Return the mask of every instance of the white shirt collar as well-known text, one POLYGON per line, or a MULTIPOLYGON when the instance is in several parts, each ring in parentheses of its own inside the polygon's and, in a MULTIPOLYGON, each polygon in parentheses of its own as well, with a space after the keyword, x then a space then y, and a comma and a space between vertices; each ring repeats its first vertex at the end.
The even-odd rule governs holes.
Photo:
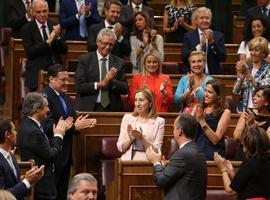
MULTIPOLYGON (((98 61, 99 61, 103 58, 104 58, 98 51, 97 49, 96 54, 97 52, 98 61)), ((105 58, 108 60, 109 60, 109 53, 105 58)))
POLYGON ((38 120, 37 120, 32 117, 28 116, 28 117, 34 121, 38 126, 39 128, 41 124, 38 120))
POLYGON ((183 148, 187 143, 191 142, 191 140, 189 141, 187 141, 180 145, 179 149, 183 148))
MULTIPOLYGON (((42 25, 39 21, 35 19, 35 21, 37 24, 39 28, 40 29, 41 29, 43 24, 42 25)), ((47 20, 44 24, 46 27, 47 29, 48 27, 47 22, 47 20)))
POLYGON ((142 11, 142 3, 138 5, 137 5, 132 2, 131 5, 132 3, 132 7, 134 10, 136 6, 139 6, 140 11, 142 11))
POLYGON ((110 26, 114 28, 115 26, 115 24, 112 25, 111 23, 110 25, 106 19, 104 21, 106 29, 107 28, 110 26))
POLYGON ((49 86, 59 97, 60 93, 56 91, 53 87, 49 86))
POLYGON ((7 161, 7 159, 10 154, 10 153, 6 151, 0 147, 0 151, 5 158, 7 161))

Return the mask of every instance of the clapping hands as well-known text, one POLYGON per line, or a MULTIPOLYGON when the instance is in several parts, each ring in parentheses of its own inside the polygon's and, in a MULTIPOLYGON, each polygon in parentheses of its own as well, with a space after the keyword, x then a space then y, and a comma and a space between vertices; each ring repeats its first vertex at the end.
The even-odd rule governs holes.
POLYGON ((127 128, 127 131, 129 136, 132 141, 136 139, 138 140, 142 140, 143 138, 143 132, 141 126, 140 129, 141 130, 133 129, 131 125, 129 124, 127 128))

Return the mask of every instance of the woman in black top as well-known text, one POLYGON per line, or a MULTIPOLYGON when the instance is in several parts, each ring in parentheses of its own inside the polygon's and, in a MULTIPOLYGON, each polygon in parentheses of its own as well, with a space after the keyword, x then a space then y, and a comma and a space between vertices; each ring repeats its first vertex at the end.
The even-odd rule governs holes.
MULTIPOLYGON (((262 86, 257 88, 255 92, 256 92, 254 97, 253 98, 253 109, 249 109, 241 113, 241 115, 237 123, 234 133, 234 139, 239 140, 240 140, 242 133, 247 126, 257 126, 263 128, 267 133, 270 132, 270 86, 262 86)), ((270 133, 268 136, 269 136, 270 139, 270 133)))
POLYGON ((270 141, 264 129, 260 127, 250 127, 243 135, 241 140, 242 142, 245 155, 245 159, 241 165, 237 173, 234 173, 233 168, 230 162, 226 160, 216 153, 214 159, 217 165, 221 171, 223 178, 224 187, 225 191, 232 194, 237 193, 239 200, 251 200, 257 198, 264 199, 266 200, 270 198, 270 188, 269 190, 270 182, 270 141))

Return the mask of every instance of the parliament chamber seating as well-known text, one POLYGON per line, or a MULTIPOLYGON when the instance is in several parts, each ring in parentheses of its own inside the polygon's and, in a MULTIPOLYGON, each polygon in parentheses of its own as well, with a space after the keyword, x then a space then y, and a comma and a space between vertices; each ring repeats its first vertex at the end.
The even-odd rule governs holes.
POLYGON ((234 195, 229 194, 224 191, 226 190, 215 190, 209 189, 211 190, 207 190, 207 195, 206 200, 237 200, 237 197, 234 195))

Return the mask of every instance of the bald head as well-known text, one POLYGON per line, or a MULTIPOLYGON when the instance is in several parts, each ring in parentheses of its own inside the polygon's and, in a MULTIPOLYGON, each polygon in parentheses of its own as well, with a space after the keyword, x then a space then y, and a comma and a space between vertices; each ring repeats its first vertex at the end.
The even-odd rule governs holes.
POLYGON ((48 9, 48 5, 47 1, 43 0, 34 0, 32 4, 33 12, 33 14, 35 18, 38 22, 42 24, 46 23, 46 22, 48 18, 48 14, 49 10, 48 9))

